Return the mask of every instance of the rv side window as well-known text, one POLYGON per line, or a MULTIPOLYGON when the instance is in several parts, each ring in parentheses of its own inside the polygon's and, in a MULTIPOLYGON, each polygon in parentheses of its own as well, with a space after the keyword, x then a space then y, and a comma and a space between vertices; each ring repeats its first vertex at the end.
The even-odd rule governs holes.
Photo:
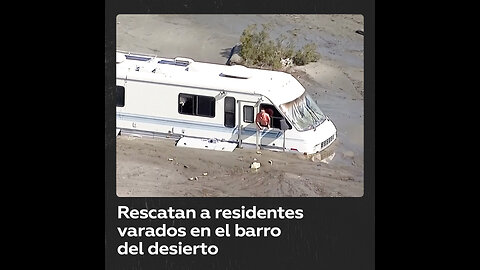
POLYGON ((182 114, 187 114, 194 115, 194 97, 193 95, 183 94, 179 94, 179 99, 178 112, 182 114))
POLYGON ((225 114, 224 125, 225 127, 229 127, 231 128, 235 126, 235 98, 231 97, 225 97, 225 101, 224 105, 225 109, 225 114))
POLYGON ((215 98, 213 97, 184 94, 179 94, 178 107, 178 113, 183 114, 194 115, 208 117, 215 117, 215 98))
POLYGON ((125 105, 125 88, 122 86, 116 86, 116 107, 124 107, 125 105))
POLYGON ((215 99, 214 97, 202 96, 197 96, 197 116, 214 117, 215 115, 215 99))
POLYGON ((243 108, 243 121, 247 123, 253 123, 254 121, 254 107, 252 106, 248 106, 246 104, 243 108))
MULTIPOLYGON (((275 106, 268 104, 261 104, 260 109, 265 109, 265 110, 271 117, 271 127, 274 128, 280 129, 281 128, 280 121, 281 119, 285 119, 284 118, 275 107, 275 106)), ((292 128, 291 124, 287 121, 287 123, 290 129, 292 128)))

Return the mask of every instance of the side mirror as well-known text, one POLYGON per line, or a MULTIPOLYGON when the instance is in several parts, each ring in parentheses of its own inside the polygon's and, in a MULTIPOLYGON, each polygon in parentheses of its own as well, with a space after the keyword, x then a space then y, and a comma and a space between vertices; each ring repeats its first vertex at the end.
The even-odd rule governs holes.
POLYGON ((280 119, 280 129, 283 130, 288 130, 289 128, 288 124, 287 123, 286 119, 280 119))

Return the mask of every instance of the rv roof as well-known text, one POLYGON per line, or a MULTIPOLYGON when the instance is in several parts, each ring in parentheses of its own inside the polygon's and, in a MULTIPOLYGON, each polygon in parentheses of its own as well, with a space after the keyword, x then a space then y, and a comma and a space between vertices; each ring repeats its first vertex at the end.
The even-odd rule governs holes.
POLYGON ((275 104, 281 104, 293 100, 303 94, 305 90, 301 84, 292 76, 288 73, 273 71, 249 68, 239 65, 232 66, 200 62, 196 62, 191 59, 178 57, 174 59, 163 58, 144 54, 136 54, 117 51, 116 58, 117 72, 116 79, 129 79, 157 83, 161 83, 213 89, 254 94, 260 94, 267 97, 275 104))

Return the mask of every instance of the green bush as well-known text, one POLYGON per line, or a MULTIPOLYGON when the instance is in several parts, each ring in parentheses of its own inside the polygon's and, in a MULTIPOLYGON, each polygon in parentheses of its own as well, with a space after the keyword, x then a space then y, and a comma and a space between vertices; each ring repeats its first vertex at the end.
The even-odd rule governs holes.
POLYGON ((254 24, 248 26, 243 32, 240 38, 241 46, 240 56, 244 59, 246 66, 255 66, 266 67, 278 70, 282 69, 281 59, 291 58, 295 65, 304 65, 310 63, 308 62, 317 61, 321 56, 315 51, 316 47, 313 43, 305 45, 301 50, 294 52, 294 43, 290 40, 285 46, 284 43, 287 38, 283 34, 278 38, 275 43, 270 39, 268 31, 269 29, 268 25, 263 25, 263 29, 261 31, 257 31, 257 26, 254 24))
POLYGON ((302 49, 297 51, 293 57, 293 61, 295 65, 305 65, 311 62, 315 62, 319 60, 320 59, 320 55, 315 51, 316 47, 315 44, 311 43, 310 44, 306 44, 302 49))

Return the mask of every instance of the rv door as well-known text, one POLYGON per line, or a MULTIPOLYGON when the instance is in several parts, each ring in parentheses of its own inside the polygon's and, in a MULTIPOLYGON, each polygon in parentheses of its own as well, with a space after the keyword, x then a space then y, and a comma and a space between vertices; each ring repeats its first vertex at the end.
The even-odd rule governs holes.
POLYGON ((242 143, 251 143, 255 144, 256 140, 256 132, 255 117, 258 109, 255 107, 256 103, 254 102, 244 101, 238 100, 237 103, 238 103, 237 110, 238 119, 237 123, 239 123, 238 130, 238 138, 237 140, 241 148, 242 143))

